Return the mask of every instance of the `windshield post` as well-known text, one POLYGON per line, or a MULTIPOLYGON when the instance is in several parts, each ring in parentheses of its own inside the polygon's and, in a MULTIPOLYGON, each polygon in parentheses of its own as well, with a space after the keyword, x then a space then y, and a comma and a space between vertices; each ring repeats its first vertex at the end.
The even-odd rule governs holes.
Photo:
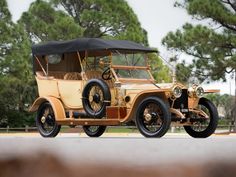
POLYGON ((36 59, 44 74, 46 76, 47 73, 46 72, 39 60, 37 56, 35 54, 34 56, 36 59))
POLYGON ((112 65, 112 52, 110 52, 109 57, 109 63, 110 67, 109 65, 110 69, 112 65))
POLYGON ((85 79, 86 74, 85 76, 85 70, 83 65, 82 62, 79 52, 77 50, 77 54, 79 61, 81 69, 81 76, 84 81, 85 79))
POLYGON ((46 77, 48 77, 49 67, 48 63, 48 59, 46 55, 45 57, 46 65, 46 77))

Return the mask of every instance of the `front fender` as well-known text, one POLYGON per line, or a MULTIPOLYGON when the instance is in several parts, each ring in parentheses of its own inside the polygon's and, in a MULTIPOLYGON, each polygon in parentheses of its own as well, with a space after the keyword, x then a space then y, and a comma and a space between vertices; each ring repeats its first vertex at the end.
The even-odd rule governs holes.
POLYGON ((66 118, 66 116, 64 108, 60 100, 54 97, 46 96, 42 97, 39 97, 35 100, 33 104, 29 110, 29 112, 33 112, 37 111, 40 105, 44 102, 48 101, 51 105, 53 109, 55 116, 56 120, 61 120, 66 118))
POLYGON ((160 90, 155 90, 145 91, 141 92, 135 97, 131 106, 131 109, 129 113, 121 122, 126 122, 131 120, 135 118, 136 114, 137 108, 142 100, 146 98, 146 97, 155 96, 160 98, 165 102, 166 102, 167 104, 168 100, 165 93, 171 91, 168 89, 158 89, 160 90))
POLYGON ((209 90, 204 90, 204 93, 208 94, 209 93, 219 93, 221 91, 218 89, 207 89, 209 90))

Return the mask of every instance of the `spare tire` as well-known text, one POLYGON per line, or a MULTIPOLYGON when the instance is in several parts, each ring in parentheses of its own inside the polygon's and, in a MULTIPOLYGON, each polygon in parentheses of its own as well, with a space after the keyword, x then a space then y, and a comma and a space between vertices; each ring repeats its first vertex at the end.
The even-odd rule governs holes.
POLYGON ((111 96, 109 88, 107 84, 107 83, 102 80, 98 79, 92 79, 88 81, 84 88, 82 95, 82 101, 83 107, 86 113, 91 117, 97 118, 101 118, 105 116, 106 112, 106 106, 110 106, 111 102, 111 96))

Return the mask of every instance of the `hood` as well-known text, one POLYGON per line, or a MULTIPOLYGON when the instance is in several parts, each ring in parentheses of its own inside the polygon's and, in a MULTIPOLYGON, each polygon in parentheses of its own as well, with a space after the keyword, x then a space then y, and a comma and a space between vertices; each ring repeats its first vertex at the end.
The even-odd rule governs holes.
POLYGON ((127 84, 122 84, 121 87, 121 89, 130 90, 146 90, 161 89, 168 89, 174 87, 172 86, 176 84, 170 83, 154 84, 129 84, 125 83, 127 84))

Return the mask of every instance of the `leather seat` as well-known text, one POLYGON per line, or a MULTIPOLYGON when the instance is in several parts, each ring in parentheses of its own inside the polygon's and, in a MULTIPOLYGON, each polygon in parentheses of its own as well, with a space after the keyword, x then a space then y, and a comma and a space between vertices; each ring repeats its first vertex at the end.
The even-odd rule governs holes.
POLYGON ((67 80, 82 80, 81 74, 77 72, 70 72, 68 73, 67 73, 64 75, 64 79, 67 80))

